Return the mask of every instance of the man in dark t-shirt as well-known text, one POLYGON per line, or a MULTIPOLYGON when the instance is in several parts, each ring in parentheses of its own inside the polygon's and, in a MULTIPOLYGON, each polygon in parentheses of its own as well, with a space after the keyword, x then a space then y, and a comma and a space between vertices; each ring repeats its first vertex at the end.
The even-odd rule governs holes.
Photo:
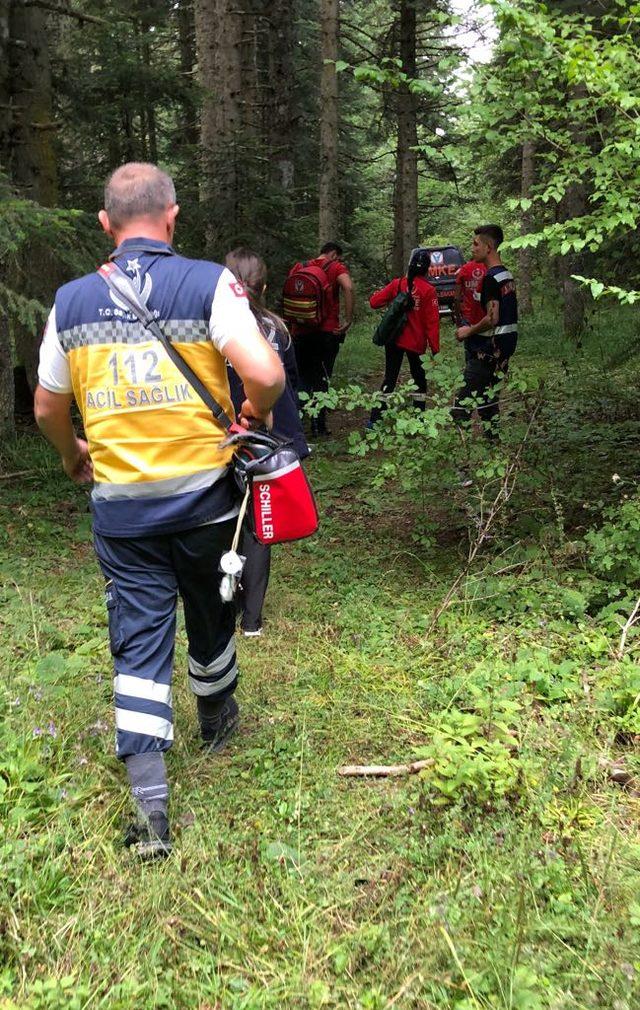
POLYGON ((475 324, 459 326, 456 333, 458 340, 465 343, 466 360, 463 385, 457 394, 451 417, 458 423, 468 425, 474 408, 468 401, 475 401, 485 435, 490 438, 496 437, 499 412, 498 383, 508 368, 508 363, 516 348, 518 324, 517 299, 513 275, 502 264, 498 250, 503 238, 502 228, 497 225, 485 225, 475 228, 472 251, 473 260, 487 268, 480 290, 480 303, 483 315, 475 324))
MULTIPOLYGON (((309 261, 309 265, 320 266, 326 273, 328 282, 324 306, 324 314, 319 327, 313 330, 293 324, 292 333, 300 382, 300 391, 310 395, 328 389, 339 349, 353 320, 354 304, 353 286, 349 270, 342 260, 342 247, 334 242, 328 242, 322 248, 317 258, 309 261), (340 292, 342 292, 344 303, 344 322, 340 322, 340 292)), ((311 425, 312 435, 324 436, 329 434, 326 422, 327 409, 323 407, 311 425)))

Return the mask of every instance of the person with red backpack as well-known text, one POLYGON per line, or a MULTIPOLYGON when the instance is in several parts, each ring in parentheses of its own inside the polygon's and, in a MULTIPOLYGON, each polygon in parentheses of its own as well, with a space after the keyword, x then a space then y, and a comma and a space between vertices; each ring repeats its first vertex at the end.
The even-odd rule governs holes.
MULTIPOLYGON (((421 358, 429 349, 432 355, 439 352, 439 309, 436 289, 426 280, 430 264, 429 250, 418 248, 412 254, 406 276, 396 278, 380 290, 373 293, 370 298, 370 306, 375 309, 386 307, 401 293, 411 292, 411 304, 406 313, 406 320, 398 336, 385 345, 385 373, 381 389, 381 393, 391 393, 396 387, 404 355, 406 354, 412 378, 420 394, 426 394, 426 377, 421 358)), ((384 409, 383 405, 373 409, 366 427, 371 429, 380 418, 384 409)), ((424 399, 419 406, 424 410, 424 399)))
MULTIPOLYGON (((300 382, 300 391, 310 395, 328 390, 338 352, 353 321, 355 300, 352 280, 348 268, 342 261, 343 249, 337 242, 327 242, 322 248, 318 257, 309 261, 295 263, 285 281, 282 298, 284 317, 292 332, 300 382), (344 299, 344 322, 340 321, 340 291, 344 299)), ((311 420, 312 435, 327 436, 326 408, 322 407, 317 417, 311 420)))

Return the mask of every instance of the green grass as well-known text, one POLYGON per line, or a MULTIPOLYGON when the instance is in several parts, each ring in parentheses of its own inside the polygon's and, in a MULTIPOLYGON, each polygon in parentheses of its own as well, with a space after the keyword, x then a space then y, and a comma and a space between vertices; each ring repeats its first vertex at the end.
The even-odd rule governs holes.
MULTIPOLYGON (((212 759, 199 753, 194 703, 186 687, 185 635, 179 631, 175 674, 176 740, 169 758, 175 850, 165 865, 140 867, 120 848, 121 829, 129 811, 123 770, 113 756, 110 668, 101 580, 90 545, 85 491, 67 483, 38 437, 26 434, 5 457, 5 472, 28 470, 27 476, 0 481, 1 740, 0 745, 0 1009, 148 1007, 207 1010, 342 1008, 421 1010, 635 1010, 640 1000, 640 843, 637 794, 611 783, 606 768, 616 758, 637 774, 640 682, 633 633, 625 660, 615 659, 619 625, 633 587, 593 569, 583 535, 622 495, 610 476, 618 472, 630 490, 639 471, 637 369, 602 370, 601 359, 632 335, 633 318, 610 314, 589 335, 580 359, 557 337, 550 319, 525 328, 519 355, 520 370, 547 378, 544 409, 506 523, 438 620, 433 616, 468 555, 470 500, 434 470, 419 500, 393 486, 371 487, 382 456, 351 457, 343 438, 318 449, 310 466, 324 519, 317 538, 276 550, 264 638, 240 643, 242 732, 225 755, 212 759), (343 780, 336 773, 343 763, 393 763, 418 757, 432 761, 422 776, 386 781, 343 780), (426 516, 434 528, 420 538, 426 516)), ((381 361, 364 324, 349 339, 339 359, 338 382, 376 372, 381 361)), ((445 355, 456 354, 446 330, 445 355)), ((517 424, 518 402, 506 414, 517 424)))

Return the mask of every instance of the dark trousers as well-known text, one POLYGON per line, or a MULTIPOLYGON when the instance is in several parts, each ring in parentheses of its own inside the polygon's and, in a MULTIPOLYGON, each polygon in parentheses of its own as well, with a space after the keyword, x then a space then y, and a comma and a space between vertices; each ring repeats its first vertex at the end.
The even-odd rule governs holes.
MULTIPOLYGON (((381 389, 382 393, 391 393, 396 387, 404 355, 406 355, 409 365, 411 376, 419 392, 424 395, 427 387, 426 376, 420 355, 415 352, 407 351, 392 344, 385 347, 385 373, 381 389)), ((385 408, 384 404, 378 407, 374 407, 370 416, 370 424, 375 423, 381 416, 385 408)), ((424 401, 417 404, 420 409, 424 409, 424 401)))
POLYGON ((246 559, 237 598, 238 604, 238 609, 241 613, 241 626, 243 631, 258 631, 262 626, 262 611, 269 580, 270 570, 271 550, 270 546, 258 543, 246 525, 243 529, 240 552, 246 559))
POLYGON ((150 751, 166 751, 173 741, 173 717, 171 689, 178 594, 183 600, 188 646, 188 677, 192 692, 213 710, 236 688, 238 673, 234 640, 235 604, 222 602, 219 594, 221 553, 230 547, 236 520, 221 522, 178 533, 131 539, 103 537, 94 533, 94 547, 105 578, 110 642, 115 667, 116 753, 121 758, 150 751))
POLYGON ((508 367, 508 362, 498 363, 494 358, 483 358, 469 357, 466 362, 463 377, 463 385, 458 391, 454 406, 451 411, 452 418, 458 424, 468 426, 472 418, 473 410, 477 409, 479 417, 483 425, 483 432, 488 439, 496 437, 500 411, 498 386, 508 367), (477 406, 470 406, 470 400, 476 401, 477 406))
MULTIPOLYGON (((307 332, 296 336, 294 345, 300 385, 299 391, 312 395, 317 392, 324 392, 328 390, 341 342, 341 338, 331 332, 307 332)), ((326 432, 326 408, 321 408, 318 418, 312 421, 312 431, 320 433, 326 432)))

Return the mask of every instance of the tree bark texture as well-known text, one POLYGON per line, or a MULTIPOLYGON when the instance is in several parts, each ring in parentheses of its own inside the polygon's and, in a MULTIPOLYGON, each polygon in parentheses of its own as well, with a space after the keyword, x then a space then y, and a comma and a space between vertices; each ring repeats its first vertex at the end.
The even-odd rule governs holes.
MULTIPOLYGON (((397 97, 397 137, 394 215, 394 242, 393 265, 395 275, 405 274, 411 251, 418 245, 418 195, 417 126, 417 98, 410 91, 407 84, 400 84, 397 97)), ((416 10, 413 0, 400 0, 399 8, 400 54, 402 72, 412 79, 416 78, 416 10)))
POLYGON ((320 85, 320 165, 319 188, 319 246, 338 237, 340 225, 339 198, 338 147, 338 78, 335 65, 338 55, 339 9, 337 0, 320 0, 321 59, 322 63, 320 85))
MULTIPOLYGON (((48 47, 47 13, 39 7, 28 7, 14 0, 10 8, 10 43, 11 121, 8 163, 11 180, 22 195, 46 207, 55 207, 58 202, 58 176, 53 109, 51 71, 48 47)), ((57 285, 59 269, 53 252, 45 241, 35 240, 22 248, 18 262, 19 277, 10 279, 24 295, 47 302, 57 285)), ((24 366, 30 386, 35 387, 41 333, 12 320, 11 325, 17 363, 24 366)))
POLYGON ((238 231, 240 201, 238 187, 240 171, 238 146, 240 141, 242 84, 241 71, 242 18, 233 0, 196 0, 195 7, 196 41, 200 82, 203 94, 200 131, 202 168, 201 201, 203 212, 206 216, 206 245, 208 255, 222 257, 238 231))
POLYGON ((184 143, 196 149, 199 140, 197 108, 191 83, 194 75, 196 60, 194 8, 192 0, 180 0, 175 10, 178 33, 180 70, 182 81, 182 94, 180 118, 184 143))
MULTIPOLYGON (((523 248, 519 254, 519 266, 518 299, 519 310, 522 315, 529 315, 532 311, 532 290, 533 252, 532 248, 523 248)), ((535 177, 535 144, 527 139, 522 146, 521 173, 521 198, 530 199, 535 177)), ((521 225, 521 234, 528 234, 533 229, 533 217, 532 212, 528 209, 522 212, 521 225)))
POLYGON ((295 140, 294 131, 295 118, 293 109, 294 71, 295 21, 289 0, 272 0, 270 7, 270 22, 271 26, 269 52, 268 81, 270 86, 268 107, 270 112, 269 121, 265 122, 265 138, 272 150, 272 180, 283 193, 289 194, 295 186, 295 174, 293 152, 295 140))
POLYGON ((0 171, 8 172, 9 138, 11 120, 10 111, 10 0, 0 0, 0 171))
POLYGON ((10 170, 14 181, 24 195, 48 207, 56 206, 58 196, 58 182, 56 156, 54 147, 55 127, 53 121, 51 72, 47 42, 46 15, 41 9, 14 2, 11 6, 10 25, 11 44, 10 49, 10 72, 12 84, 12 117, 10 170))
POLYGON ((8 439, 12 439, 15 433, 14 418, 14 384, 12 350, 12 345, 8 317, 0 311, 0 444, 4 444, 8 439))

